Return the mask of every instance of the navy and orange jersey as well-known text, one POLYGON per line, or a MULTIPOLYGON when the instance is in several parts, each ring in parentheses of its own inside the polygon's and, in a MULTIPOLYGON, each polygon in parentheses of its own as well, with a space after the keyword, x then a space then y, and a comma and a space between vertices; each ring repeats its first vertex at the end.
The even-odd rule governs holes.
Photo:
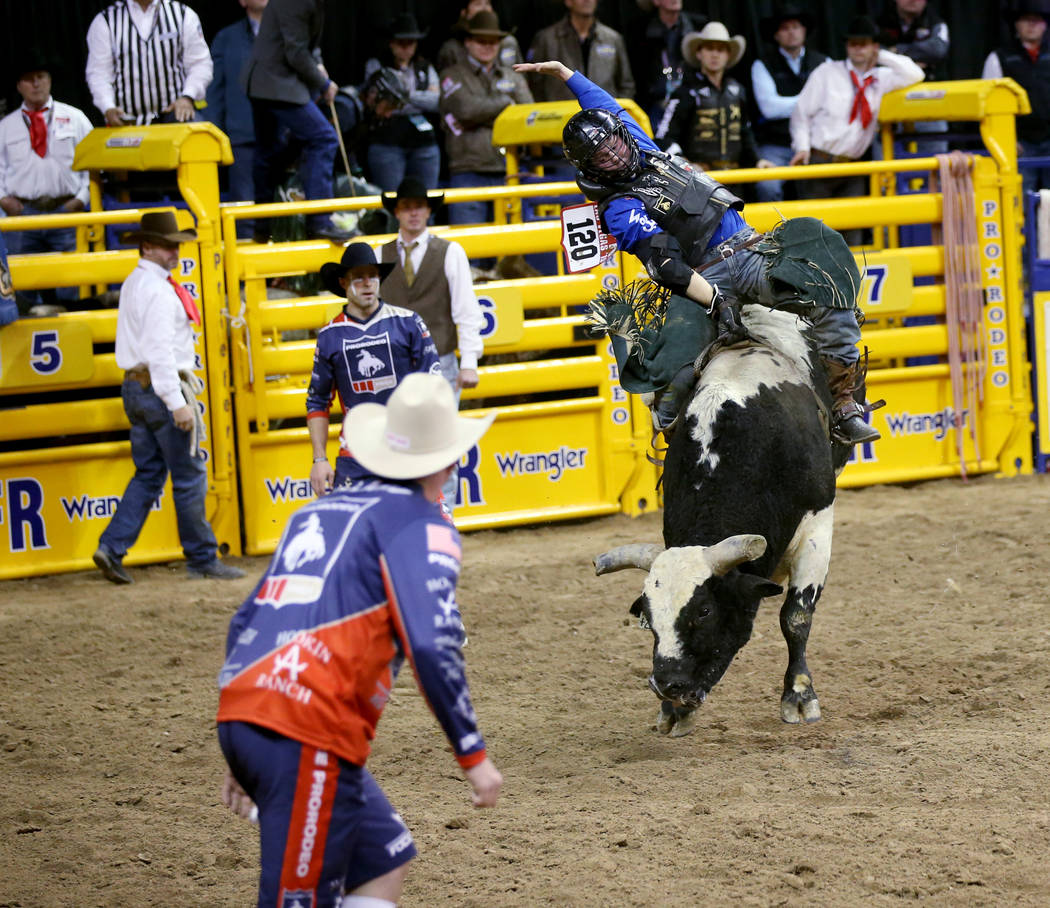
POLYGON ((361 765, 365 763, 377 723, 405 657, 411 661, 421 689, 464 769, 482 762, 486 748, 476 723, 461 651, 464 632, 455 596, 461 556, 459 535, 415 482, 398 483, 371 477, 339 489, 303 507, 292 516, 263 578, 232 619, 221 673, 218 720, 251 722, 361 765))
MULTIPOLYGON (((438 352, 428 329, 420 316, 413 311, 381 302, 376 311, 364 322, 342 311, 318 333, 312 373, 306 400, 307 418, 328 415, 336 392, 345 413, 356 404, 368 402, 385 404, 395 387, 411 372, 426 372, 440 374, 438 352)), ((343 444, 342 454, 348 453, 343 444)))

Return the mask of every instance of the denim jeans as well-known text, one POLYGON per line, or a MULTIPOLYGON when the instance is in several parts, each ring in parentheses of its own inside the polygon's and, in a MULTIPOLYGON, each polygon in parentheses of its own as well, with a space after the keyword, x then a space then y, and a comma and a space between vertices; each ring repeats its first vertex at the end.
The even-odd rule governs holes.
MULTIPOLYGON (((453 225, 472 224, 490 224, 493 218, 491 201, 474 201, 453 204, 449 206, 449 223, 453 225)), ((471 172, 451 174, 449 181, 450 188, 468 188, 504 185, 504 176, 500 174, 491 174, 471 172)))
POLYGON ((438 144, 435 142, 417 147, 404 147, 375 143, 368 145, 367 159, 371 180, 384 191, 395 192, 405 176, 414 176, 421 180, 425 188, 432 189, 438 187, 441 161, 438 144))
MULTIPOLYGON (((32 230, 12 232, 5 235, 9 255, 35 254, 74 251, 76 240, 74 228, 52 228, 54 229, 32 230)), ((52 290, 15 291, 20 313, 25 314, 34 305, 43 302, 59 302, 68 307, 79 299, 79 287, 59 287, 52 290)), ((54 211, 42 211, 30 205, 24 205, 22 216, 58 213, 54 211)))
MULTIPOLYGON (((333 167, 338 148, 338 139, 334 127, 325 119, 316 103, 298 105, 252 98, 252 105, 256 134, 256 150, 253 168, 255 202, 260 203, 274 202, 274 193, 280 181, 287 156, 287 135, 299 142, 303 148, 299 167, 307 200, 330 199, 333 195, 333 167)), ((307 220, 307 231, 325 227, 330 221, 330 214, 311 215, 307 220)))
MULTIPOLYGON (((441 355, 439 359, 439 364, 442 376, 451 384, 458 408, 461 395, 461 391, 456 385, 459 368, 458 359, 454 351, 447 354, 441 355)), ((452 474, 441 489, 450 512, 456 507, 459 490, 458 473, 458 461, 453 469, 452 474)))
MULTIPOLYGON (((763 202, 778 202, 784 199, 784 180, 763 180, 754 185, 758 201, 763 202)), ((766 159, 778 166, 788 166, 792 155, 792 150, 790 146, 763 144, 758 146, 759 157, 766 159)))
POLYGON ((150 387, 144 388, 135 380, 126 379, 121 387, 124 408, 131 425, 130 438, 132 455, 136 470, 125 491, 111 520, 99 539, 99 544, 120 560, 137 539, 153 504, 162 492, 167 475, 171 473, 173 502, 176 512, 179 536, 187 562, 196 567, 206 564, 216 559, 217 541, 205 515, 207 480, 205 460, 191 456, 190 433, 178 429, 168 408, 150 387))
MULTIPOLYGON (((228 178, 229 200, 233 202, 250 202, 254 200, 254 183, 253 170, 255 151, 255 143, 244 143, 233 146, 234 161, 229 167, 228 178)), ((236 234, 238 238, 251 238, 255 221, 246 219, 236 221, 236 234)))
MULTIPOLYGON (((752 249, 741 250, 705 270, 702 276, 710 283, 716 285, 727 299, 737 300, 742 304, 755 303, 771 308, 778 302, 766 273, 766 257, 752 249)), ((861 335, 853 310, 824 307, 814 307, 804 315, 812 324, 820 355, 848 365, 857 361, 860 355, 856 347, 861 335)), ((735 246, 747 239, 753 232, 750 227, 727 240, 728 245, 735 246)))
MULTIPOLYGON (((1040 167, 1033 168, 1029 167, 1021 167, 1021 173, 1023 180, 1023 189, 1026 193, 1050 187, 1050 168, 1040 167)), ((1039 142, 1030 141, 1018 142, 1018 157, 1043 157, 1050 156, 1050 139, 1039 142)))

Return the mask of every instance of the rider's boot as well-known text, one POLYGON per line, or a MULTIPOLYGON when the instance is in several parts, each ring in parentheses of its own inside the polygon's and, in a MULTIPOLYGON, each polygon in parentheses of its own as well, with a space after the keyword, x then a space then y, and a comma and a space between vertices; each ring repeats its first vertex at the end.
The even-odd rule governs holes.
POLYGON ((830 359, 822 358, 833 400, 831 433, 834 440, 850 445, 875 441, 882 437, 880 433, 864 419, 868 409, 856 398, 865 399, 865 371, 859 361, 849 366, 830 359))

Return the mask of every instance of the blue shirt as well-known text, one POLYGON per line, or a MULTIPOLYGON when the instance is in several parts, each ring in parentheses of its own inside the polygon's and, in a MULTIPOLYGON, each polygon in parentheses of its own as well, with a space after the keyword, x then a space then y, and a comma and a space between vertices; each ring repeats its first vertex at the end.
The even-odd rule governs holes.
MULTIPOLYGON (((604 218, 607 227, 624 251, 633 252, 639 241, 665 231, 647 214, 644 204, 636 198, 628 196, 613 199, 605 208, 604 218)), ((659 148, 641 128, 631 115, 610 95, 577 71, 570 77, 567 84, 576 96, 582 108, 601 108, 617 115, 637 142, 644 162, 646 152, 660 152, 659 148)), ((748 226, 746 222, 736 209, 730 208, 725 213, 706 248, 713 248, 748 226)))

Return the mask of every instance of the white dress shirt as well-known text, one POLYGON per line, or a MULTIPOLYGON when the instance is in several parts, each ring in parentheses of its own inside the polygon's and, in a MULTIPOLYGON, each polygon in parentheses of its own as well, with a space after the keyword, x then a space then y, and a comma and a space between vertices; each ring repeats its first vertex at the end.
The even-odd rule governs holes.
POLYGON ((878 128, 879 105, 885 93, 920 82, 924 79, 924 70, 908 57, 880 48, 875 68, 866 73, 857 72, 848 60, 826 61, 812 72, 799 96, 790 118, 792 149, 796 152, 818 149, 832 155, 860 159, 866 152, 878 128), (850 74, 853 70, 862 84, 865 76, 874 75, 876 79, 864 90, 872 113, 872 118, 867 128, 863 127, 860 116, 849 120, 854 100, 855 91, 850 74))
MULTIPOLYGON (((172 71, 165 73, 155 73, 146 78, 129 65, 125 65, 125 78, 132 80, 132 94, 144 98, 145 106, 161 108, 181 95, 197 101, 203 100, 213 74, 212 61, 198 15, 186 5, 180 4, 185 11, 180 31, 155 36, 159 40, 172 41, 182 49, 181 58, 171 62, 172 71), (178 81, 177 71, 180 66, 185 71, 181 86, 170 84, 172 80, 178 81)), ((87 32, 88 56, 85 75, 96 107, 102 112, 118 106, 117 98, 115 54, 119 53, 125 36, 112 34, 104 10, 95 16, 87 32)), ((134 29, 143 41, 148 41, 153 34, 161 4, 170 0, 152 0, 144 11, 135 0, 117 0, 117 4, 126 5, 134 29)), ((129 104, 123 108, 127 113, 137 115, 139 123, 147 123, 161 113, 160 109, 145 111, 131 110, 129 104)))
POLYGON ((178 374, 180 370, 193 371, 195 364, 194 329, 175 290, 168 282, 169 272, 156 263, 140 258, 137 265, 121 287, 119 302, 115 349, 116 364, 124 371, 138 367, 148 367, 154 391, 172 411, 187 404, 182 393, 178 374))
POLYGON ((74 171, 72 167, 76 145, 91 131, 92 125, 83 112, 70 105, 55 101, 49 96, 45 110, 48 129, 47 151, 43 159, 32 150, 29 129, 29 116, 25 106, 0 120, 0 198, 11 195, 23 199, 37 199, 47 197, 75 196, 87 207, 89 203, 89 173, 74 171))
MULTIPOLYGON (((766 65, 761 59, 756 59, 752 66, 752 85, 754 98, 762 116, 768 121, 789 118, 799 95, 783 96, 779 94, 775 82, 766 65)), ((793 57, 778 46, 778 51, 784 58, 792 72, 799 76, 806 49, 802 47, 799 56, 793 57)))
MULTIPOLYGON (((476 370, 484 348, 480 333, 484 320, 473 287, 469 262, 462 246, 454 241, 450 241, 444 260, 444 273, 448 284, 451 301, 451 315, 457 329, 460 369, 476 370)), ((414 273, 418 274, 431 235, 426 230, 414 240, 417 244, 410 254, 414 273)), ((405 240, 399 232, 397 243, 399 261, 404 267, 405 253, 405 240)))

